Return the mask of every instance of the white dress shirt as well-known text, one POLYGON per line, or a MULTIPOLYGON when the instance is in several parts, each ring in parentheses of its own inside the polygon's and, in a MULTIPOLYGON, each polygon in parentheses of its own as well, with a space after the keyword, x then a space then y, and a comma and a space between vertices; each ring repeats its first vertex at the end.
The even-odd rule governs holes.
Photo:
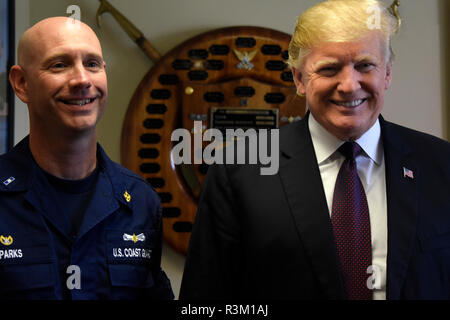
MULTIPOLYGON (((356 160, 358 173, 366 194, 369 209, 372 252, 372 264, 373 268, 372 279, 376 279, 374 282, 373 300, 382 300, 386 299, 386 269, 387 247, 387 212, 385 166, 380 124, 378 119, 375 124, 361 137, 356 141, 364 151, 364 154, 358 156, 356 160)), ((337 150, 344 142, 335 137, 319 124, 312 114, 309 115, 309 128, 321 176, 330 215, 331 215, 334 190, 337 177, 341 166, 346 158, 337 150)))

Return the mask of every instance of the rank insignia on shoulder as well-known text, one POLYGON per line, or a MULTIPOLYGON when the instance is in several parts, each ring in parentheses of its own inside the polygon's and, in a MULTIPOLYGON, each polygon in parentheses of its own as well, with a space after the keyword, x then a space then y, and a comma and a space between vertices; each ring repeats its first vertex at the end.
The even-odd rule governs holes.
POLYGON ((137 235, 134 234, 130 235, 126 233, 124 233, 123 236, 123 240, 126 241, 133 241, 135 243, 139 241, 145 241, 146 236, 142 233, 141 233, 137 235))
POLYGON ((6 187, 7 186, 15 180, 15 178, 13 177, 8 178, 7 180, 3 181, 3 183, 6 187))
POLYGON ((123 195, 126 201, 126 202, 130 202, 131 200, 131 196, 126 190, 123 195))
POLYGON ((6 246, 8 246, 12 244, 13 243, 13 239, 12 236, 8 236, 6 237, 2 235, 0 237, 0 243, 6 246))

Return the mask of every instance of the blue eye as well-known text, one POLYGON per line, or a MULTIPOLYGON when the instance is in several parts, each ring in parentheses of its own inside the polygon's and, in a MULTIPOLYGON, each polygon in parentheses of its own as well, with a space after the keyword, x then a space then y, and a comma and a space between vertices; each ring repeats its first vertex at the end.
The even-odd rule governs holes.
POLYGON ((95 60, 91 60, 86 63, 86 68, 93 69, 100 69, 102 67, 102 63, 99 61, 95 60))
POLYGON ((356 66, 356 69, 362 72, 367 72, 371 70, 375 67, 375 65, 371 63, 361 63, 356 66))
POLYGON ((50 67, 56 69, 60 69, 65 67, 65 64, 61 62, 59 62, 54 64, 50 67))

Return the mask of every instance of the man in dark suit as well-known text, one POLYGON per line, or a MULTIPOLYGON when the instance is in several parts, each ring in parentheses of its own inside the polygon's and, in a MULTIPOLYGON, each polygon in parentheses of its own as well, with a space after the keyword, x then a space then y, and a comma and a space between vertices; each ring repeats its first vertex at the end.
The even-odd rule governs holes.
POLYGON ((289 48, 290 64, 299 94, 306 96, 309 111, 304 119, 280 129, 280 166, 277 175, 260 175, 260 167, 255 165, 211 166, 205 181, 187 257, 179 299, 225 299, 229 298, 286 299, 450 299, 450 144, 443 140, 387 122, 380 114, 384 103, 384 94, 391 82, 393 57, 389 41, 396 28, 396 20, 375 0, 356 1, 323 1, 300 16, 289 48), (369 12, 380 12, 380 17, 371 22, 369 12))

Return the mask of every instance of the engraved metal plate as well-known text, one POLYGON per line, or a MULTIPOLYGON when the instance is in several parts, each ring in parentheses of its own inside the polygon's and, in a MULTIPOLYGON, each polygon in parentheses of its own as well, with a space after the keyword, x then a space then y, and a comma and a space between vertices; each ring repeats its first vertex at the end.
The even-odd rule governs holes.
POLYGON ((245 130, 250 128, 259 129, 269 129, 278 128, 278 109, 249 109, 226 107, 221 108, 215 107, 210 108, 211 118, 210 127, 223 131, 227 129, 235 129, 240 128, 245 130))

